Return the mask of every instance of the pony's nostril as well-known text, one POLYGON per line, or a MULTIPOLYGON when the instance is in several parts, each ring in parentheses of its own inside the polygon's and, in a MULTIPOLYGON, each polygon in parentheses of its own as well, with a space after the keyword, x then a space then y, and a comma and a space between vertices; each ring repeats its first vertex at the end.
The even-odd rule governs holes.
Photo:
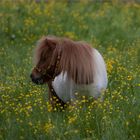
POLYGON ((42 78, 40 77, 37 78, 33 77, 32 73, 30 76, 33 83, 39 84, 43 84, 43 82, 44 82, 42 78))

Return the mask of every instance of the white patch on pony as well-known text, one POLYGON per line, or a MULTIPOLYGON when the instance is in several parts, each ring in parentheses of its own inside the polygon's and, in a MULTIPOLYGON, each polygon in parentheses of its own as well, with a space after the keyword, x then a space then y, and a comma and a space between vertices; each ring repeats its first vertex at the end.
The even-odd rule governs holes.
POLYGON ((67 72, 64 73, 62 72, 54 79, 53 84, 52 82, 55 91, 59 98, 65 102, 72 100, 70 99, 75 99, 76 97, 75 93, 77 93, 77 92, 81 95, 88 96, 92 96, 96 98, 98 98, 101 94, 103 92, 101 91, 106 89, 108 81, 107 79, 107 75, 105 63, 102 56, 101 55, 96 49, 93 49, 93 55, 94 73, 94 82, 92 84, 84 85, 79 85, 75 83, 72 79, 68 79, 67 72))

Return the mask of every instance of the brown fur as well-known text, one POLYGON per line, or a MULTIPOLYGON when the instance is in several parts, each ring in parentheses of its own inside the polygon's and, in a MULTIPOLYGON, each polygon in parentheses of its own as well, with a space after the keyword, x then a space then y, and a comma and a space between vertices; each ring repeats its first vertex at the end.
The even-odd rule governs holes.
POLYGON ((67 72, 69 78, 71 78, 75 83, 80 84, 88 84, 93 83, 93 76, 94 71, 93 60, 93 50, 90 46, 90 45, 84 42, 76 41, 78 42, 65 38, 60 38, 52 36, 46 36, 48 37, 43 37, 39 42, 39 44, 36 50, 35 57, 36 61, 36 65, 41 69, 47 69, 48 66, 55 65, 58 55, 60 55, 61 56, 58 70, 59 71, 58 74, 63 71, 63 72, 67 72))

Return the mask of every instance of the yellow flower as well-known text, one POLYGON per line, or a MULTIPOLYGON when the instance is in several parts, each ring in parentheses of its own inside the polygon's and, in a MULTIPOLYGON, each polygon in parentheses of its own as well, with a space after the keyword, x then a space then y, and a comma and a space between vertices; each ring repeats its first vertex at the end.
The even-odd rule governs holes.
POLYGON ((111 73, 113 69, 113 64, 116 62, 113 60, 108 59, 106 62, 107 68, 108 73, 111 73))
POLYGON ((67 32, 66 31, 65 36, 71 39, 76 39, 77 37, 74 32, 67 32))
POLYGON ((69 125, 70 124, 75 122, 77 120, 77 116, 72 116, 74 117, 69 117, 68 120, 69 125))
POLYGON ((29 17, 30 18, 25 19, 24 22, 25 26, 30 27, 28 26, 33 26, 35 22, 34 21, 33 19, 29 17))
POLYGON ((54 128, 54 126, 50 120, 49 121, 47 124, 46 122, 44 126, 44 130, 47 134, 48 133, 54 128))
POLYGON ((129 124, 128 120, 127 122, 126 120, 126 126, 130 125, 129 124))
POLYGON ((133 77, 130 75, 128 76, 127 77, 128 82, 129 81, 132 80, 133 77))
POLYGON ((28 126, 33 126, 32 122, 27 123, 30 125, 28 126))

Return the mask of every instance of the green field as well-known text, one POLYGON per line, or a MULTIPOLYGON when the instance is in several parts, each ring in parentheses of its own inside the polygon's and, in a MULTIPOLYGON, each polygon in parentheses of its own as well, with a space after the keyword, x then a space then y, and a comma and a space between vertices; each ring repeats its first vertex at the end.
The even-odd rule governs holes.
POLYGON ((92 2, 85 1, 77 2, 68 2, 63 0, 63 2, 53 1, 45 3, 41 2, 38 3, 21 0, 17 1, 7 0, 1 0, 0 3, 0 140, 139 140, 140 138, 140 5, 137 3, 119 3, 116 1, 108 3, 92 2), (61 112, 56 111, 52 111, 48 102, 47 85, 39 86, 32 83, 29 76, 33 66, 32 59, 33 55, 33 51, 36 45, 38 39, 45 35, 65 36, 75 40, 82 40, 86 41, 99 50, 104 57, 107 67, 109 83, 105 96, 104 102, 100 102, 100 100, 89 102, 83 97, 83 99, 77 103, 77 107, 72 106, 72 107, 61 112))

